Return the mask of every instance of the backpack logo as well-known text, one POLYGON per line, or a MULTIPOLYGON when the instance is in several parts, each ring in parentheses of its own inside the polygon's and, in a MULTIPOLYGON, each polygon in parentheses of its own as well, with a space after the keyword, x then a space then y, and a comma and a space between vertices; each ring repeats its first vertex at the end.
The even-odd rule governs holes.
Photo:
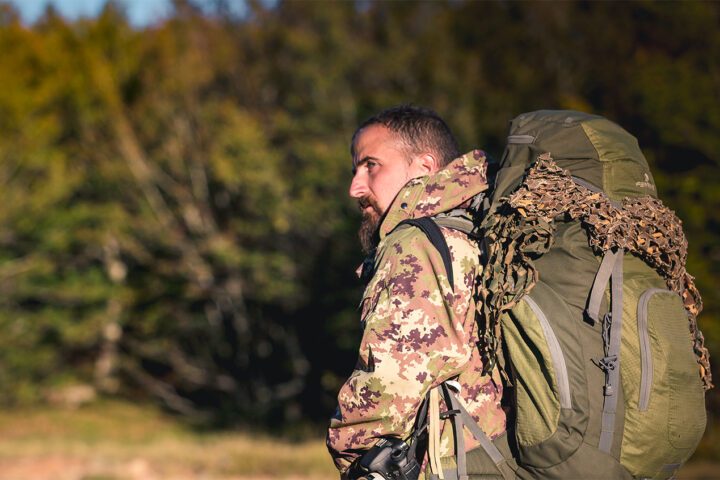
POLYGON ((646 173, 644 173, 644 181, 638 182, 635 183, 636 186, 650 189, 654 191, 656 188, 650 181, 649 175, 646 173))

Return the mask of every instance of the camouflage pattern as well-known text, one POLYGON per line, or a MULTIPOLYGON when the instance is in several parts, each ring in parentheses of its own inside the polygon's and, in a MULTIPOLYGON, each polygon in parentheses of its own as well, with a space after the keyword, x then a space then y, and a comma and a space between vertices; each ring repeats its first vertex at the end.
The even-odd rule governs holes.
MULTIPOLYGON (((410 227, 393 230, 403 219, 434 215, 458 207, 486 188, 484 152, 473 151, 457 159, 436 174, 411 180, 397 195, 380 227, 380 242, 373 263, 373 276, 366 288, 361 305, 363 333, 357 366, 339 392, 337 410, 329 426, 327 444, 338 468, 343 471, 366 449, 370 448, 380 436, 395 435, 404 438, 410 436, 418 407, 428 391, 445 380, 456 378, 462 386, 461 395, 471 414, 489 436, 494 437, 505 430, 505 414, 500 406, 502 387, 496 372, 493 378, 483 374, 483 365, 478 347, 475 290, 482 268, 479 262, 480 251, 476 242, 460 232, 443 228, 453 263, 455 291, 450 288, 440 254, 419 229, 410 227)), ((454 454, 452 427, 448 419, 442 427, 440 454, 444 456, 454 454)), ((466 449, 474 448, 478 443, 465 431, 466 449)))
POLYGON ((620 209, 613 206, 605 194, 593 192, 573 181, 570 174, 557 166, 548 152, 539 156, 537 162, 529 171, 522 185, 506 199, 496 213, 484 219, 482 227, 486 232, 486 243, 488 247, 488 263, 483 275, 480 297, 484 321, 481 330, 489 350, 484 352, 487 368, 493 365, 498 348, 497 342, 501 312, 514 306, 523 295, 530 292, 539 277, 531 259, 549 251, 553 240, 553 218, 563 214, 581 220, 588 233, 590 245, 598 255, 614 247, 620 247, 640 257, 664 277, 669 289, 681 295, 689 314, 689 332, 699 364, 703 384, 706 390, 712 387, 709 357, 702 334, 698 328, 696 317, 702 308, 701 298, 692 277, 686 270, 687 242, 678 217, 659 200, 651 197, 624 198, 620 209))

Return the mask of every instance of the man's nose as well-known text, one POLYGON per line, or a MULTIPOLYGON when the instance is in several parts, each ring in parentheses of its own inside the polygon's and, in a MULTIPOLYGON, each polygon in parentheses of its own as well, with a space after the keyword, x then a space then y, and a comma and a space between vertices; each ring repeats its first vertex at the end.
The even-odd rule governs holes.
POLYGON ((349 191, 349 195, 354 198, 360 198, 367 194, 368 190, 366 181, 357 173, 353 178, 350 187, 349 191))

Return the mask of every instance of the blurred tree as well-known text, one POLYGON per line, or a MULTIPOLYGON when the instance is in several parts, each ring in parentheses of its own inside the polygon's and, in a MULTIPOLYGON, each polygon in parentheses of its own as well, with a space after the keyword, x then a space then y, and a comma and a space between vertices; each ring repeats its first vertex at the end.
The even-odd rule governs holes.
POLYGON ((655 172, 661 196, 683 218, 690 243, 689 267, 705 297, 705 312, 699 317, 712 352, 719 352, 720 215, 719 112, 720 5, 716 3, 502 2, 280 2, 274 6, 250 1, 245 16, 229 15, 228 2, 219 1, 215 13, 200 9, 188 0, 177 0, 171 19, 144 29, 132 29, 119 6, 109 2, 97 19, 67 22, 50 11, 33 27, 23 26, 11 6, 0 3, 0 193, 0 360, 1 404, 41 401, 55 386, 84 382, 103 392, 159 399, 170 409, 208 421, 240 421, 278 426, 305 418, 322 421, 332 412, 336 391, 353 366, 360 331, 355 306, 362 288, 352 272, 362 259, 354 234, 359 218, 347 191, 350 179, 349 140, 357 124, 391 104, 410 102, 435 108, 452 125, 464 150, 483 146, 496 157, 502 151, 508 121, 520 112, 541 108, 573 108, 608 116, 636 134, 655 172))

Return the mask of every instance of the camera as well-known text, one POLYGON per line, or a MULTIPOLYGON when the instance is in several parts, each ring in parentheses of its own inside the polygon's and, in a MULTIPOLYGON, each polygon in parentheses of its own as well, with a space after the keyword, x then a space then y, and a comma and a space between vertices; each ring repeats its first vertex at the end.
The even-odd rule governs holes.
POLYGON ((357 463, 353 478, 363 477, 374 480, 417 480, 420 472, 420 465, 415 457, 415 451, 404 441, 398 438, 388 437, 380 439, 357 463))

